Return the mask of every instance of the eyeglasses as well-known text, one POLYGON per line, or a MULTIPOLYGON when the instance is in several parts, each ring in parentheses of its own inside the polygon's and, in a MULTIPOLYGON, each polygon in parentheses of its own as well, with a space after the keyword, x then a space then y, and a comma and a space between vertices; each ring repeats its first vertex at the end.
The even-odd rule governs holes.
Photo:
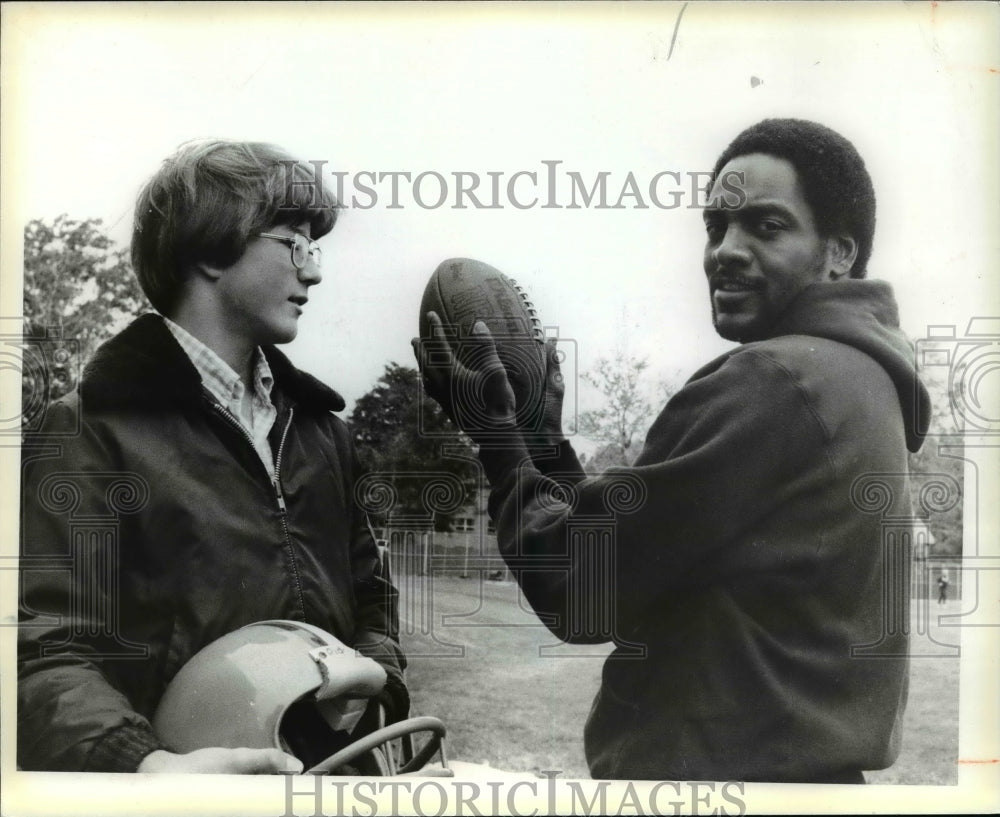
POLYGON ((317 267, 321 266, 322 253, 319 244, 298 233, 292 236, 270 233, 261 233, 257 236, 283 242, 291 246, 291 260, 297 271, 305 267, 310 256, 317 267))

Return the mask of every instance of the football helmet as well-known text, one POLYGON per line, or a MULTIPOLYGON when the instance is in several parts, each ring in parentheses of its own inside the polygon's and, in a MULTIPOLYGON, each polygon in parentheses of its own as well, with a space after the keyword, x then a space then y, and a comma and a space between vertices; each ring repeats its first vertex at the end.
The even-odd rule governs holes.
POLYGON ((318 627, 297 621, 269 620, 248 625, 210 643, 191 658, 170 682, 152 719, 155 734, 174 751, 183 753, 210 746, 282 749, 302 760, 308 773, 342 772, 384 775, 405 774, 419 770, 439 752, 444 773, 449 773, 443 746, 445 727, 437 718, 415 717, 385 727, 382 707, 370 705, 386 684, 385 670, 370 658, 361 655, 318 627), (413 734, 430 733, 422 749, 413 752, 413 734))

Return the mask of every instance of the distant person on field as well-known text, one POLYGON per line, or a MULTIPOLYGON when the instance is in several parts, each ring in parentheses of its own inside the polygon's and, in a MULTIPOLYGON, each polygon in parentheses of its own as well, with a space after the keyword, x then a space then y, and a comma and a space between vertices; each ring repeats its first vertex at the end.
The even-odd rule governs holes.
POLYGON ((942 571, 937 580, 938 588, 938 604, 944 604, 947 602, 949 582, 949 576, 947 571, 942 571))

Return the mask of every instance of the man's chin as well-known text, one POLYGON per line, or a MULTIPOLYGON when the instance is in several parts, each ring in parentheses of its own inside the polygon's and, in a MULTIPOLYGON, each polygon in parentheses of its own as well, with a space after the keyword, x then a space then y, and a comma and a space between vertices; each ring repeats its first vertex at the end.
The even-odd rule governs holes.
POLYGON ((261 345, 280 345, 289 343, 295 339, 298 333, 298 324, 291 326, 285 326, 278 328, 274 328, 267 338, 261 345))
POLYGON ((713 325, 718 335, 726 340, 739 343, 746 343, 762 339, 763 333, 758 321, 751 319, 741 319, 733 316, 721 315, 713 315, 713 325))

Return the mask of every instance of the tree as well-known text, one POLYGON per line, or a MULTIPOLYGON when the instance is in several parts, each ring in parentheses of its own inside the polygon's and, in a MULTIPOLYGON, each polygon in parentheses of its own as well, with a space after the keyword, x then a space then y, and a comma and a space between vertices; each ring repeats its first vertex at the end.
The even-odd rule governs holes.
POLYGON ((581 455, 580 459, 585 471, 589 474, 598 474, 603 472, 609 467, 633 464, 641 449, 641 445, 634 441, 631 445, 624 449, 618 443, 608 443, 595 450, 589 457, 581 455))
POLYGON ((105 233, 100 219, 74 220, 63 213, 50 224, 38 218, 29 222, 24 231, 23 317, 24 357, 22 387, 24 425, 29 428, 46 403, 65 394, 76 385, 82 368, 99 344, 116 332, 129 319, 150 308, 124 252, 105 233))
MULTIPOLYGON (((349 420, 361 463, 364 469, 392 486, 396 500, 386 512, 432 518, 436 529, 449 530, 455 514, 474 499, 479 483, 474 449, 469 439, 454 426, 435 401, 425 395, 420 388, 419 374, 416 369, 390 362, 372 390, 360 398, 355 405, 349 420)), ((383 514, 377 522, 382 525, 389 521, 383 514)))
MULTIPOLYGON (((592 371, 582 374, 583 379, 602 395, 602 408, 581 412, 578 424, 578 432, 602 445, 586 465, 592 473, 610 466, 631 464, 639 453, 641 437, 656 409, 647 398, 641 383, 641 376, 648 367, 648 359, 630 356, 624 348, 619 348, 612 359, 601 357, 592 371)), ((667 398, 674 390, 664 384, 667 398)))

